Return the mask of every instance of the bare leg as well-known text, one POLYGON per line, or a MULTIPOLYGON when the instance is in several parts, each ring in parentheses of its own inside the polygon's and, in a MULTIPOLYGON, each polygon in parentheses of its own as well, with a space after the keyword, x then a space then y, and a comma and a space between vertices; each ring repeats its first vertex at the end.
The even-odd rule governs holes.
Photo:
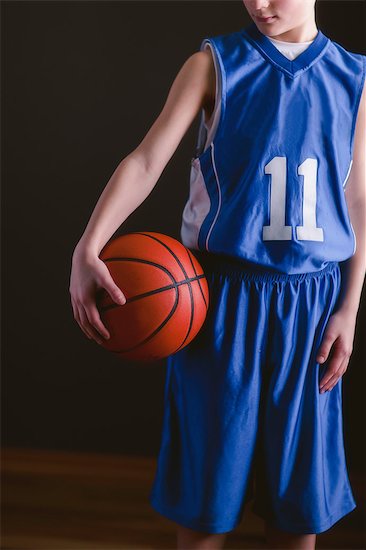
POLYGON ((178 525, 177 530, 177 549, 182 550, 218 550, 223 548, 226 536, 226 533, 208 533, 197 531, 178 525))
POLYGON ((265 532, 267 547, 269 549, 283 549, 306 550, 315 550, 316 534, 298 534, 282 531, 275 528, 266 522, 265 532))

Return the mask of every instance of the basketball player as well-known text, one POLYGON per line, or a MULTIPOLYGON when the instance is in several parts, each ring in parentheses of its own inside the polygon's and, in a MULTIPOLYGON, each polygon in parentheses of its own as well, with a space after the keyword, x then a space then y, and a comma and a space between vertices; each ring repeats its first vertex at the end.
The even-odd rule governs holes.
POLYGON ((356 507, 347 472, 342 429, 342 380, 352 352, 357 313, 365 274, 365 144, 366 128, 365 55, 350 52, 322 33, 315 23, 315 0, 243 0, 252 22, 241 30, 204 39, 199 50, 186 61, 176 77, 163 110, 139 146, 120 163, 99 200, 81 240, 74 251, 70 287, 74 317, 87 336, 99 342, 108 335, 94 304, 95 288, 104 287, 116 302, 123 304, 124 296, 97 255, 115 231, 149 194, 198 112, 202 112, 197 150, 192 162, 189 198, 184 208, 181 231, 182 242, 196 254, 206 272, 210 289, 210 306, 203 328, 189 345, 168 358, 163 429, 157 470, 149 501, 156 511, 177 524, 177 548, 222 549, 226 535, 240 523, 245 503, 254 497, 253 512, 265 519, 267 548, 314 549, 317 534, 328 529, 356 507))

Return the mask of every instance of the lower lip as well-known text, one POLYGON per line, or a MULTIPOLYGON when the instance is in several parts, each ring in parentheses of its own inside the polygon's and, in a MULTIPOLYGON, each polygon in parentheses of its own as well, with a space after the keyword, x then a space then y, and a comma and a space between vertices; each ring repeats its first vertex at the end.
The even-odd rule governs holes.
POLYGON ((274 17, 266 18, 261 18, 257 17, 256 19, 258 19, 256 20, 262 23, 269 23, 275 20, 276 18, 276 16, 272 16, 274 17))

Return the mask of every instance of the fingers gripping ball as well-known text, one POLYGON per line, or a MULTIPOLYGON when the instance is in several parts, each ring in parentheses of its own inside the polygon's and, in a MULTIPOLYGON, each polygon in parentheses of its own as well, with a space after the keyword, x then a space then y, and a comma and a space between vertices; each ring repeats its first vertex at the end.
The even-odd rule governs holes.
POLYGON ((155 232, 134 232, 119 237, 107 243, 98 257, 106 264, 115 283, 121 289, 127 300, 123 306, 114 302, 106 290, 102 288, 97 298, 97 305, 102 321, 110 333, 110 338, 101 344, 108 350, 116 354, 122 359, 147 362, 165 358, 183 348, 191 342, 201 328, 206 317, 209 301, 209 293, 207 281, 201 265, 189 249, 177 240, 167 235, 155 232))

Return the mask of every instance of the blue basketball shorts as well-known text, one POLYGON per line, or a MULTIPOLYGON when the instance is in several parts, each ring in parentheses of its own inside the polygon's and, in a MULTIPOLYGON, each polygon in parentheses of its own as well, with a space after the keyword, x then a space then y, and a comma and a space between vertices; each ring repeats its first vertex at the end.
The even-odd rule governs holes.
POLYGON ((356 507, 347 471, 342 424, 342 377, 332 389, 320 394, 319 383, 328 363, 320 364, 315 359, 328 320, 334 308, 340 291, 341 271, 339 262, 332 262, 320 271, 297 274, 287 274, 215 254, 191 249, 205 271, 210 291, 210 300, 206 318, 198 334, 186 347, 168 357, 164 393, 164 410, 160 445, 155 476, 148 500, 155 511, 183 526, 208 533, 230 532, 241 520, 246 502, 253 500, 251 511, 279 529, 298 534, 320 533, 326 530, 356 507))

